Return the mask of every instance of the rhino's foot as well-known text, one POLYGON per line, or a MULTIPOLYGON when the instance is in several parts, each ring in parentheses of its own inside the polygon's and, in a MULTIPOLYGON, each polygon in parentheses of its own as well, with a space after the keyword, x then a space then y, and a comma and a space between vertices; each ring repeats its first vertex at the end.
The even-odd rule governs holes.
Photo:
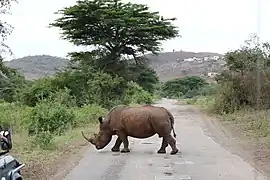
POLYGON ((156 152, 160 154, 165 154, 166 152, 166 150, 165 149, 161 149, 156 152))
POLYGON ((120 150, 120 148, 116 148, 114 147, 110 150, 113 152, 119 152, 120 150))
POLYGON ((121 153, 126 153, 130 152, 130 149, 126 148, 124 149, 123 150, 122 148, 121 153))
POLYGON ((170 154, 173 155, 177 154, 179 151, 178 149, 174 149, 176 150, 172 150, 170 154))

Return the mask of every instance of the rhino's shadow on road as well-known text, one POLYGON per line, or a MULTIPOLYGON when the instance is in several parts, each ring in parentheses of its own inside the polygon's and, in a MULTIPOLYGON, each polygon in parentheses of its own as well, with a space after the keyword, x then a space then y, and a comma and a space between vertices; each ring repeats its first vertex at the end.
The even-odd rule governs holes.
POLYGON ((165 154, 159 154, 155 151, 146 151, 148 150, 144 151, 135 151, 131 149, 131 152, 127 153, 114 152, 108 151, 110 150, 97 151, 97 154, 103 155, 106 154, 104 155, 118 156, 122 156, 139 157, 150 157, 152 156, 156 158, 157 157, 163 158, 165 159, 169 159, 175 157, 182 158, 182 153, 178 153, 175 155, 170 155, 170 151, 166 151, 168 152, 165 154))
POLYGON ((133 152, 125 153, 118 152, 114 152, 107 150, 109 151, 105 150, 101 151, 97 151, 98 154, 111 154, 112 156, 125 155, 151 155, 156 153, 157 154, 156 152, 152 151, 132 151, 132 149, 130 150, 133 152))

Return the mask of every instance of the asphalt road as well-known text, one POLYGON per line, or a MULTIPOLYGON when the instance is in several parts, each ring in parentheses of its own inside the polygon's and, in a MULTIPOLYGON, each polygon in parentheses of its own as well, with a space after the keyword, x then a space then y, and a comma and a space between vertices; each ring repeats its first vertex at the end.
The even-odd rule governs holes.
POLYGON ((172 112, 176 120, 175 125, 177 145, 181 152, 176 155, 169 155, 171 150, 169 146, 167 148, 167 154, 157 154, 156 151, 160 148, 161 140, 157 135, 147 139, 141 139, 129 138, 131 152, 127 154, 115 153, 109 151, 115 142, 116 136, 113 140, 107 147, 102 150, 98 151, 92 146, 86 151, 84 156, 76 167, 66 176, 65 180, 268 180, 263 175, 255 170, 252 166, 245 162, 238 156, 229 152, 214 140, 214 136, 204 125, 200 113, 190 110, 189 106, 181 105, 175 105, 172 100, 164 99, 157 103, 156 106, 163 106, 172 112))

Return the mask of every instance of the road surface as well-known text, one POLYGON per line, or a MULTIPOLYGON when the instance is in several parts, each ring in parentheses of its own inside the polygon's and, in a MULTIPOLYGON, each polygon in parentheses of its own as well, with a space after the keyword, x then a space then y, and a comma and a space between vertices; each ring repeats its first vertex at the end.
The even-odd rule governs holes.
POLYGON ((212 138, 214 138, 210 131, 205 126, 200 113, 193 111, 186 105, 175 105, 172 100, 164 99, 157 103, 156 106, 161 106, 165 107, 172 112, 175 117, 175 128, 177 136, 177 145, 181 152, 176 155, 170 155, 171 147, 167 146, 167 154, 157 154, 156 151, 160 148, 161 140, 157 135, 147 139, 139 139, 129 138, 131 153, 125 154, 109 151, 115 142, 116 136, 113 140, 107 147, 102 150, 98 151, 92 146, 86 151, 84 156, 79 163, 65 178, 67 180, 266 180, 268 179, 258 172, 245 162, 238 156, 227 151, 212 138))

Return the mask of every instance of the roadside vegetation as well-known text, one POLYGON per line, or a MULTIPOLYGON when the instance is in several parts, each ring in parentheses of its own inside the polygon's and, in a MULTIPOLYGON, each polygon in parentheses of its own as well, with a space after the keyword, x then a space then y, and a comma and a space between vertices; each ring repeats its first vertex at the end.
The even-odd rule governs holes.
MULTIPOLYGON (((270 46, 269 42, 259 42, 257 35, 252 35, 245 43, 243 46, 236 50, 225 53, 224 59, 226 62, 226 70, 215 77, 216 83, 203 85, 199 90, 195 96, 187 98, 183 95, 181 90, 178 90, 182 96, 180 101, 189 104, 196 105, 209 115, 217 117, 223 125, 229 129, 233 133, 235 138, 239 139, 246 151, 251 153, 255 156, 253 160, 256 161, 263 165, 266 170, 270 172, 270 158, 269 154, 270 146, 270 98, 269 94, 270 90, 270 53, 270 46)), ((181 86, 183 89, 185 86, 181 86)))
MULTIPOLYGON (((145 104, 152 103, 154 98, 160 98, 159 91, 159 80, 155 71, 147 66, 142 55, 146 52, 157 53, 160 49, 161 42, 178 36, 178 32, 172 23, 176 18, 167 19, 160 16, 158 12, 150 12, 146 5, 127 3, 120 1, 100 0, 90 1, 79 1, 73 6, 65 8, 59 11, 60 17, 51 23, 51 27, 61 28, 62 38, 76 45, 92 47, 93 51, 77 52, 70 52, 69 57, 71 61, 69 66, 52 77, 46 77, 33 81, 28 81, 15 70, 4 66, 2 53, 0 57, 0 124, 2 128, 11 130, 13 134, 13 147, 12 154, 27 166, 23 169, 23 174, 26 179, 47 179, 57 172, 58 164, 64 164, 70 155, 78 152, 87 144, 81 137, 80 130, 90 133, 97 130, 97 116, 104 116, 109 109, 118 104, 145 104)), ((9 49, 4 43, 8 30, 0 31, 3 38, 2 49, 9 49)), ((2 9, 9 7, 11 2, 7 0, 1 0, 2 9)), ((0 22, 6 29, 13 30, 8 25, 0 22)))
POLYGON ((203 95, 197 96, 192 99, 188 100, 188 103, 200 105, 202 107, 210 113, 216 114, 222 117, 226 120, 232 121, 234 125, 241 124, 244 132, 253 137, 263 137, 270 136, 269 125, 267 116, 270 105, 269 87, 270 62, 270 58, 269 54, 270 50, 270 44, 267 42, 258 43, 257 37, 253 34, 250 39, 246 41, 242 47, 234 51, 229 52, 225 54, 224 59, 226 62, 227 69, 218 75, 216 77, 217 84, 213 85, 212 88, 215 87, 215 90, 209 93, 203 95))

